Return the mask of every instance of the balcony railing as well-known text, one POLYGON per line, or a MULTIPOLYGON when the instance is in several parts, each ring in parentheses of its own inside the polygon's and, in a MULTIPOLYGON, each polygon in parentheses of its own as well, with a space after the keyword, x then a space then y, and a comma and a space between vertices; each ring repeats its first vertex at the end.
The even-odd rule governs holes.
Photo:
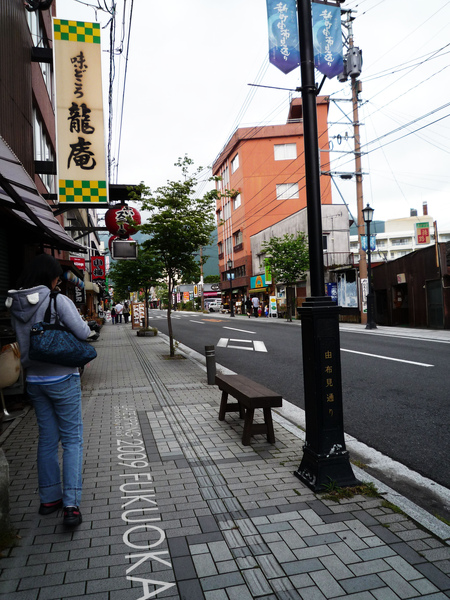
POLYGON ((324 266, 327 268, 341 266, 354 265, 354 254, 346 252, 324 252, 324 266))

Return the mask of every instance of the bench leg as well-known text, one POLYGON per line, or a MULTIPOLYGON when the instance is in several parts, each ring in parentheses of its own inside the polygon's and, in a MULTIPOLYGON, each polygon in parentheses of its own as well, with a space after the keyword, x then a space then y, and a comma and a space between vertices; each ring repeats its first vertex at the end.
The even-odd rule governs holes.
POLYGON ((252 435, 252 429, 254 414, 254 409, 247 408, 245 412, 245 417, 243 433, 242 441, 243 445, 250 445, 250 439, 252 435))
POLYGON ((240 418, 245 418, 245 409, 243 405, 238 401, 235 403, 228 403, 228 392, 222 390, 222 394, 219 412, 219 420, 221 421, 225 420, 225 416, 226 412, 230 412, 239 411, 240 418))
POLYGON ((221 403, 220 405, 219 416, 219 420, 222 421, 225 419, 226 408, 227 404, 228 393, 226 391, 222 391, 221 403))
POLYGON ((273 422, 271 412, 271 408, 263 408, 264 414, 265 423, 267 428, 267 441, 270 443, 274 444, 275 442, 275 437, 274 433, 273 422))
POLYGON ((245 407, 239 401, 239 415, 241 419, 245 418, 245 407))

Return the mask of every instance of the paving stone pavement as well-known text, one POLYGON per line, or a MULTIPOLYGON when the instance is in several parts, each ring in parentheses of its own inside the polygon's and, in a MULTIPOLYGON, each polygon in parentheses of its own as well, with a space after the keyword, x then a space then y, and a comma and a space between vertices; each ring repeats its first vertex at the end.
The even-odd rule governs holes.
POLYGON ((4 552, 0 564, 0 599, 35 600, 92 598, 96 600, 143 600, 151 598, 194 600, 311 600, 350 598, 355 600, 428 598, 435 600, 450 598, 450 546, 380 500, 359 495, 336 503, 310 491, 293 474, 301 459, 302 442, 292 429, 275 422, 276 444, 267 443, 264 436, 254 437, 250 446, 241 445, 242 425, 237 415, 228 413, 225 422, 218 421, 220 393, 216 387, 207 385, 205 373, 188 357, 168 361, 168 347, 162 336, 141 338, 127 325, 105 325, 96 346, 99 357, 87 367, 82 378, 85 452, 82 512, 84 521, 74 532, 63 529, 61 512, 44 517, 38 515, 36 463, 37 430, 32 409, 21 419, 17 419, 0 438, 9 464, 11 520, 18 533, 17 545, 4 552))

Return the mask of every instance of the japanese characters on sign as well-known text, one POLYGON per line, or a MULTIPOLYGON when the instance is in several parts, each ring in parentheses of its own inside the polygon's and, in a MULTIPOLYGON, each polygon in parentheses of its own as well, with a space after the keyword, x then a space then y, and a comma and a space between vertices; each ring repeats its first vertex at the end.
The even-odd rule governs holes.
POLYGON ((54 53, 56 96, 58 186, 60 202, 77 203, 103 204, 108 203, 105 140, 104 135, 101 66, 100 24, 53 19, 54 37, 54 53))
POLYGON ((277 2, 274 0, 267 0, 268 25, 269 33, 269 62, 286 74, 287 74, 300 65, 300 58, 296 4, 296 0, 286 0, 283 2, 277 2))
POLYGON ((334 415, 334 410, 335 397, 334 390, 333 367, 333 352, 329 349, 324 351, 324 384, 326 404, 326 412, 329 418, 332 418, 334 415))
POLYGON ((91 259, 91 274, 92 280, 105 280, 106 276, 105 261, 105 256, 93 256, 91 259))
POLYGON ((329 78, 333 78, 343 71, 343 50, 341 24, 341 10, 339 6, 332 6, 312 2, 314 63, 317 70, 318 70, 329 78))
POLYGON ((416 223, 416 240, 417 244, 430 244, 430 226, 428 222, 424 222, 422 223, 416 223))

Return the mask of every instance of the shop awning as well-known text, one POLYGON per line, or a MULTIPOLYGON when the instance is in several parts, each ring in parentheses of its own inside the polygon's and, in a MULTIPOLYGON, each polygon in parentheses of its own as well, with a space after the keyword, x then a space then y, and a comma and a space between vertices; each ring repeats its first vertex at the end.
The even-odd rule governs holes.
POLYGON ((248 290, 248 293, 255 293, 264 292, 268 290, 270 288, 266 287, 258 287, 260 288, 256 288, 248 290))
POLYGON ((72 239, 55 217, 49 205, 38 191, 32 179, 2 137, 0 135, 0 206, 15 218, 20 220, 26 228, 31 228, 36 237, 44 243, 61 250, 69 250, 86 253, 87 249, 72 239))
POLYGON ((87 292, 95 292, 93 293, 98 294, 100 293, 100 289, 98 285, 96 283, 90 282, 85 282, 85 288, 87 292))

